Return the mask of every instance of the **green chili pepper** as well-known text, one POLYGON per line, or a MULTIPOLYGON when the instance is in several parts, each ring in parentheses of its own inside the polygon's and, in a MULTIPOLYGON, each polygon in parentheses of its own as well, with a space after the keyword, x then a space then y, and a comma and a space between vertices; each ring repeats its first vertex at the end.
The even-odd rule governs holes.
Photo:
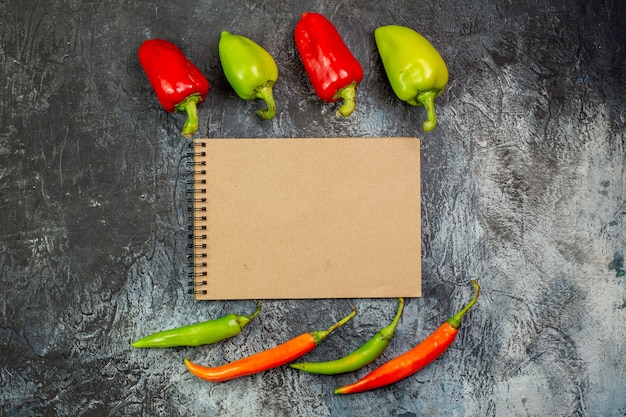
POLYGON ((242 316, 231 314, 211 320, 201 322, 181 327, 158 332, 138 340, 132 344, 133 347, 140 348, 149 348, 153 347, 160 348, 184 346, 196 346, 216 343, 222 340, 238 335, 242 330, 252 319, 258 315, 262 307, 261 302, 259 302, 255 311, 251 316, 242 316))
POLYGON ((435 113, 434 100, 444 89, 448 81, 448 69, 442 57, 428 40, 410 28, 394 25, 378 27, 374 33, 377 46, 381 59, 394 93, 402 100, 414 106, 423 105, 427 113, 427 120, 423 124, 423 131, 430 131, 435 127, 437 122, 435 113))
POLYGON ((332 375, 355 371, 367 365, 372 362, 382 354, 392 340, 397 325, 402 314, 404 303, 404 298, 398 298, 398 310, 392 322, 388 325, 380 330, 370 339, 366 343, 356 350, 340 359, 324 362, 306 362, 289 364, 291 367, 297 369, 312 373, 328 375, 332 375))
POLYGON ((258 110, 257 114, 262 118, 267 120, 274 117, 276 110, 272 89, 278 77, 278 68, 271 55, 259 45, 250 39, 239 35, 231 34, 226 31, 222 31, 219 43, 219 55, 226 78, 237 94, 244 100, 253 100, 259 98, 265 100, 267 110, 258 110))

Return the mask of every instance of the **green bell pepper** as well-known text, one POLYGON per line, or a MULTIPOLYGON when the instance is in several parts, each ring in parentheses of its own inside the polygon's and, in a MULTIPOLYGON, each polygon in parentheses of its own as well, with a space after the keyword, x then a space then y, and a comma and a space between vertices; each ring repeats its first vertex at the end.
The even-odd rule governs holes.
POLYGON ((423 131, 430 131, 435 127, 437 122, 435 113, 434 100, 444 89, 448 81, 448 69, 442 57, 430 42, 420 34, 409 28, 395 25, 378 27, 374 33, 377 47, 388 78, 394 92, 398 98, 414 106, 423 105, 427 113, 427 120, 423 124, 423 131))
POLYGON ((265 101, 267 110, 258 110, 257 114, 262 118, 267 120, 275 117, 276 107, 272 89, 278 77, 278 68, 272 56, 259 45, 250 39, 239 35, 231 34, 226 31, 222 31, 219 43, 219 54, 225 76, 239 97, 245 100, 261 99, 265 101))

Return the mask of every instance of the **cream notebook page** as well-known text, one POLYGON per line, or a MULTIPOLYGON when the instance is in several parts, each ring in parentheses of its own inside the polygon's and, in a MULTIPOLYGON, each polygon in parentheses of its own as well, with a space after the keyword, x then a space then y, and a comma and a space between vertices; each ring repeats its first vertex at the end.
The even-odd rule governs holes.
POLYGON ((254 139, 196 139, 193 144, 194 177, 193 256, 194 294, 197 299, 259 299, 419 297, 421 292, 420 142, 418 138, 258 138, 254 139))

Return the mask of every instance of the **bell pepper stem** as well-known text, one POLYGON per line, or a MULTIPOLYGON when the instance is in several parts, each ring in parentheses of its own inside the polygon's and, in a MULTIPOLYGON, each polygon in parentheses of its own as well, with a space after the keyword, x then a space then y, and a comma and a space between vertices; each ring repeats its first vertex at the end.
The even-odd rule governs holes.
POLYGON ((428 92, 423 92, 417 95, 416 101, 424 106, 427 114, 427 120, 423 124, 423 130, 427 132, 433 130, 437 123, 435 111, 434 100, 437 95, 437 91, 426 91, 428 92))
POLYGON ((260 86, 256 90, 256 97, 263 100, 267 107, 265 110, 258 110, 257 113, 262 119, 267 120, 271 119, 275 116, 276 110, 276 106, 273 95, 272 88, 275 82, 270 80, 260 86))
POLYGON ((187 118, 182 129, 181 134, 187 138, 191 138, 198 129, 198 114, 197 105, 202 99, 200 95, 196 93, 191 95, 187 97, 180 103, 176 105, 175 110, 181 112, 187 112, 187 118))
POLYGON ((338 90, 336 94, 332 97, 335 99, 343 99, 343 103, 336 113, 337 117, 346 117, 350 116, 353 112, 356 106, 356 90, 357 82, 353 82, 348 85, 338 90))

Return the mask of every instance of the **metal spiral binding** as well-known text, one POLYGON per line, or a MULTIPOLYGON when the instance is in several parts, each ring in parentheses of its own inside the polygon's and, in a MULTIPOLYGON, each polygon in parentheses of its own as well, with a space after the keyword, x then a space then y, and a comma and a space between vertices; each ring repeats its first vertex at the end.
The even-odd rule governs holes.
POLYGON ((207 226, 203 223, 207 220, 206 211, 207 209, 205 204, 207 200, 206 193, 206 179, 200 178, 206 174, 206 170, 202 168, 207 162, 197 159, 206 155, 206 151, 202 150, 207 145, 202 141, 192 141, 189 146, 190 150, 187 155, 190 158, 192 169, 189 173, 191 177, 187 182, 187 190, 188 196, 187 200, 188 206, 187 210, 189 222, 188 231, 188 236, 189 242, 188 246, 189 288, 188 293, 193 294, 207 294, 207 289, 198 289, 198 286, 207 286, 206 271, 202 271, 198 272, 198 269, 206 267, 208 255, 207 234, 207 226))

